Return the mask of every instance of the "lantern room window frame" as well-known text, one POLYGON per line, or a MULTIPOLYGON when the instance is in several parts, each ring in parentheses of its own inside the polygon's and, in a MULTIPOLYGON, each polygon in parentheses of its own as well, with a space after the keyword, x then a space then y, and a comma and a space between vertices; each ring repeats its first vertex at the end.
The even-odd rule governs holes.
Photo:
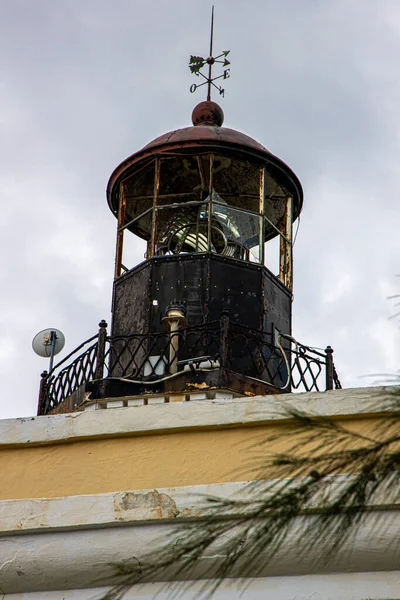
MULTIPOLYGON (((208 192, 208 196, 202 199, 185 201, 184 196, 189 197, 192 193, 160 194, 160 189, 162 182, 162 163, 172 158, 184 160, 185 154, 176 154, 172 156, 156 156, 143 167, 150 168, 153 161, 154 181, 152 195, 141 196, 140 200, 149 202, 149 206, 131 219, 128 219, 127 208, 127 183, 137 177, 136 172, 120 182, 119 191, 118 223, 116 241, 115 267, 114 278, 118 278, 131 269, 123 264, 124 233, 145 217, 151 220, 151 231, 147 239, 146 260, 172 251, 170 247, 162 254, 159 247, 160 235, 160 215, 165 211, 178 211, 183 208, 199 207, 198 216, 202 206, 207 212, 207 219, 203 222, 207 229, 207 253, 217 253, 212 241, 219 226, 224 236, 224 225, 219 223, 214 207, 223 206, 225 210, 240 219, 240 214, 251 216, 260 220, 259 232, 258 259, 250 261, 251 247, 238 241, 238 246, 242 245, 245 250, 242 257, 226 255, 229 259, 255 263, 265 266, 268 255, 268 241, 279 236, 279 272, 276 276, 288 289, 292 291, 293 271, 293 197, 289 194, 273 198, 266 195, 266 181, 269 174, 265 165, 261 165, 255 161, 252 166, 259 169, 258 194, 244 194, 244 196, 258 200, 258 212, 235 206, 224 200, 224 193, 214 188, 215 175, 214 170, 216 160, 224 158, 224 153, 214 152, 190 154, 190 159, 195 159, 198 166, 199 178, 203 192, 208 192), (265 214, 268 201, 280 201, 285 202, 283 217, 277 225, 265 214), (204 164, 209 161, 208 174, 204 169, 204 164), (169 198, 181 201, 169 203, 169 198), (160 203, 160 200, 167 200, 167 204, 160 203), (269 230, 268 240, 264 233, 269 230), (271 234, 271 229, 275 231, 275 235, 271 234)), ((193 253, 199 253, 197 243, 193 253)), ((247 160, 232 156, 233 160, 247 160)), ((181 229, 190 225, 181 225, 181 229)), ((179 250, 171 253, 179 254, 179 250)), ((191 226, 196 225, 193 220, 191 226)), ((248 165, 252 163, 247 159, 248 165)), ((204 247, 200 252, 205 252, 204 247)))

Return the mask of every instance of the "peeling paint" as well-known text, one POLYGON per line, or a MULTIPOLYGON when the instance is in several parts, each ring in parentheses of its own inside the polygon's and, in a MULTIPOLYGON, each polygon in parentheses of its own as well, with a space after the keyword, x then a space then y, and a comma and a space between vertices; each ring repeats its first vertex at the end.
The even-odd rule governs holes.
POLYGON ((211 387, 205 382, 201 382, 203 383, 188 383, 188 386, 193 388, 200 389, 207 389, 211 387))
POLYGON ((154 490, 146 493, 136 492, 127 492, 114 494, 114 509, 118 516, 118 520, 145 519, 165 519, 177 517, 179 512, 173 499, 166 494, 154 490))
POLYGON ((197 509, 198 510, 191 508, 183 508, 179 513, 179 517, 182 518, 186 518, 191 517, 198 516, 199 510, 197 509))

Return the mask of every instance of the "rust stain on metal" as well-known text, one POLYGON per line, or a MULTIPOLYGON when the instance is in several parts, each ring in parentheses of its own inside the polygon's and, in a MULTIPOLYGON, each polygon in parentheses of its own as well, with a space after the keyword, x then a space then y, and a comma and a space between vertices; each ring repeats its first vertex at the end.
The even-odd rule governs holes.
MULTIPOLYGON (((265 211, 265 186, 266 174, 265 167, 260 167, 259 195, 259 210, 260 214, 264 217, 265 211)), ((260 243, 260 260, 261 264, 265 264, 265 223, 263 218, 263 224, 260 233, 261 234, 260 243)))
MULTIPOLYGON (((153 194, 153 206, 156 207, 158 206, 159 198, 160 181, 161 163, 160 159, 156 157, 155 162, 154 189, 153 194)), ((156 236, 157 228, 158 216, 158 212, 156 208, 153 212, 152 228, 151 243, 151 256, 156 256, 156 248, 157 240, 156 236)))
POLYGON ((188 383, 188 387, 190 387, 198 389, 211 389, 209 385, 205 382, 201 382, 203 383, 188 383))
POLYGON ((286 256, 286 284, 290 291, 292 289, 292 267, 293 239, 292 235, 293 229, 293 198, 290 196, 288 196, 286 202, 286 236, 288 240, 286 256))
POLYGON ((126 198, 125 187, 123 183, 121 183, 120 190, 120 195, 121 195, 119 207, 118 218, 118 224, 117 235, 116 248, 115 269, 114 278, 118 278, 121 274, 123 250, 124 232, 125 231, 120 228, 124 225, 126 217, 126 198))

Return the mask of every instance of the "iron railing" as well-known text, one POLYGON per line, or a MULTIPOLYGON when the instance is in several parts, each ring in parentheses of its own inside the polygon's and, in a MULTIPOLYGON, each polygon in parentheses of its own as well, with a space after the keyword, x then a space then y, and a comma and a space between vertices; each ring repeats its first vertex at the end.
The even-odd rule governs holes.
POLYGON ((291 391, 322 391, 341 387, 333 361, 333 349, 329 346, 324 350, 303 345, 287 335, 252 329, 230 320, 228 314, 222 313, 220 320, 193 327, 186 327, 173 334, 174 341, 170 333, 138 334, 127 336, 107 336, 107 325, 105 321, 100 322, 98 334, 88 339, 60 362, 50 372, 44 371, 41 376, 38 410, 39 415, 48 414, 88 382, 109 377, 125 379, 143 384, 170 376, 172 365, 177 365, 178 373, 185 370, 195 371, 204 368, 217 368, 228 369, 250 379, 266 384, 280 392, 291 391))
POLYGON ((169 373, 173 364, 177 361, 180 368, 186 362, 193 358, 218 359, 220 330, 219 321, 215 321, 196 327, 185 328, 174 334, 174 339, 178 338, 178 343, 173 345, 171 334, 167 332, 163 332, 155 334, 137 334, 129 336, 118 336, 107 338, 109 346, 106 352, 106 358, 108 358, 108 373, 114 377, 121 377, 145 382, 169 373))

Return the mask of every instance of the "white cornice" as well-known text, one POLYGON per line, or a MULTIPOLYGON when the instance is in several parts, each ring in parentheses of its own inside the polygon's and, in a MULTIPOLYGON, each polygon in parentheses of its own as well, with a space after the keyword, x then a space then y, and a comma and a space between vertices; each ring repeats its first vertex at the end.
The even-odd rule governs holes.
POLYGON ((20 445, 34 445, 65 442, 98 437, 114 437, 124 435, 140 435, 178 430, 255 425, 265 422, 288 419, 281 411, 284 406, 300 409, 317 416, 367 416, 377 412, 380 399, 389 394, 396 388, 374 387, 309 393, 262 396, 224 400, 203 400, 100 410, 57 415, 23 418, 8 420, 0 420, 0 447, 20 445))
MULTIPOLYGON (((198 519, 206 515, 209 507, 207 498, 214 497, 223 498, 250 499, 254 497, 254 489, 250 482, 232 482, 217 484, 123 491, 102 494, 82 495, 49 498, 4 500, 0 501, 0 538, 12 535, 65 530, 80 530, 111 527, 123 525, 133 525, 172 520, 177 521, 198 519)), ((374 500, 374 505, 370 510, 398 510, 400 519, 400 490, 394 489, 385 491, 374 500)), ((331 477, 331 490, 336 489, 350 478, 346 475, 331 477)), ((317 498, 306 506, 304 510, 318 510, 319 502, 317 498)), ((286 486, 288 480, 279 480, 286 486)), ((276 482, 270 487, 276 491, 276 482)), ((230 515, 237 515, 237 510, 230 515)))
MULTIPOLYGON (((95 523, 91 528, 72 530, 59 529, 43 532, 15 534, 3 537, 0 544, 0 591, 6 594, 38 591, 75 589, 106 586, 116 582, 112 565, 141 560, 145 554, 165 543, 170 533, 178 526, 186 527, 184 522, 172 518, 155 521, 138 521, 127 524, 122 520, 117 525, 106 527, 95 523)), ((302 553, 298 551, 300 530, 295 526, 274 559, 258 572, 258 576, 277 576, 307 574, 353 572, 393 571, 397 569, 400 561, 400 550, 398 542, 400 531, 399 511, 383 509, 379 511, 365 514, 364 519, 350 545, 344 547, 324 563, 320 563, 321 553, 318 545, 302 553)), ((189 574, 192 579, 210 577, 223 555, 217 544, 204 558, 196 563, 196 568, 189 574)), ((300 529, 302 519, 307 519, 307 525, 314 516, 298 517, 297 524, 300 529)), ((173 573, 163 571, 162 581, 171 580, 173 573)), ((240 576, 240 571, 235 571, 232 576, 240 576)), ((225 543, 229 534, 224 534, 225 543)))

